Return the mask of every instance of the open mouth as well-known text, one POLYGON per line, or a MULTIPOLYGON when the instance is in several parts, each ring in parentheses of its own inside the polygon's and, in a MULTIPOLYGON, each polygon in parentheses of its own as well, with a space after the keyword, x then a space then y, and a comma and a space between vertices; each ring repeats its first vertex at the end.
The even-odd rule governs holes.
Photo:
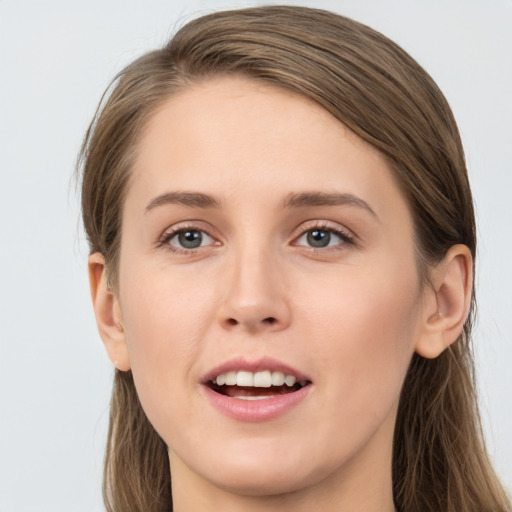
POLYGON ((210 389, 219 394, 232 398, 244 400, 260 400, 267 399, 278 396, 293 393, 312 383, 306 380, 298 381, 295 376, 278 371, 265 370, 256 372, 244 371, 232 371, 218 375, 214 378, 209 380, 205 383, 210 389))

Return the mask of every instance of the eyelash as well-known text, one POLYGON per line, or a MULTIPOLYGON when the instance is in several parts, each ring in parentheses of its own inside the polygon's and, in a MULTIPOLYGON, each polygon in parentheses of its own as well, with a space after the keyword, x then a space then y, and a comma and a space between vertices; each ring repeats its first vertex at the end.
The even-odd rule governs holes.
MULTIPOLYGON (((325 222, 320 222, 316 221, 308 225, 302 227, 299 235, 294 237, 292 245, 303 247, 313 252, 323 252, 335 250, 339 250, 346 244, 351 245, 355 245, 355 237, 349 231, 325 222), (337 244, 334 246, 316 247, 300 245, 296 242, 313 231, 321 231, 336 235, 341 240, 341 244, 337 244)), ((166 249, 177 255, 191 256, 197 253, 197 250, 205 246, 189 249, 170 244, 170 241, 181 233, 185 233, 189 231, 199 232, 215 241, 215 238, 209 234, 207 230, 201 228, 194 224, 182 225, 165 232, 159 240, 157 245, 166 249)), ((210 245, 216 245, 215 243, 210 245)))

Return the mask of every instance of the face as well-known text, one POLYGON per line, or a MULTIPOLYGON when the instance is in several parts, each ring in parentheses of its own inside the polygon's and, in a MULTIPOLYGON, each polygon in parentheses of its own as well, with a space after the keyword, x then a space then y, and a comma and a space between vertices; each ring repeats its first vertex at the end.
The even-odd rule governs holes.
POLYGON ((408 208, 383 156, 322 109, 300 96, 241 78, 220 78, 195 85, 173 96, 151 118, 141 138, 124 208, 117 298, 131 366, 140 400, 149 419, 169 447, 172 472, 218 487, 248 494, 285 492, 329 482, 346 482, 360 475, 389 470, 392 435, 400 389, 420 331, 422 297, 415 258, 412 221, 408 208))

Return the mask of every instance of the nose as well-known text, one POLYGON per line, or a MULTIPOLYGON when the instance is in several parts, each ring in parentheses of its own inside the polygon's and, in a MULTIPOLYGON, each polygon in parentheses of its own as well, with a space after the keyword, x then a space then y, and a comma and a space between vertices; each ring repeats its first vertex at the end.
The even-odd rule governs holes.
POLYGON ((226 274, 223 300, 219 313, 219 319, 223 328, 230 330, 239 330, 254 334, 261 332, 270 332, 279 331, 287 328, 290 322, 291 314, 282 272, 278 263, 269 253, 261 250, 245 251, 236 256, 230 263, 230 267, 226 274))

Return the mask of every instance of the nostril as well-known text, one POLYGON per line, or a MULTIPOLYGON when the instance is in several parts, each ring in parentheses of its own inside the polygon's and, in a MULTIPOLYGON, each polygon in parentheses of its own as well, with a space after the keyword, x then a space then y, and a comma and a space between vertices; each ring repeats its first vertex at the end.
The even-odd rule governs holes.
MULTIPOLYGON (((276 318, 274 317, 267 317, 262 320, 262 323, 270 325, 272 325, 277 322, 276 318)), ((227 323, 231 326, 235 326, 239 324, 240 322, 234 318, 229 318, 228 320, 227 318, 227 323)))

